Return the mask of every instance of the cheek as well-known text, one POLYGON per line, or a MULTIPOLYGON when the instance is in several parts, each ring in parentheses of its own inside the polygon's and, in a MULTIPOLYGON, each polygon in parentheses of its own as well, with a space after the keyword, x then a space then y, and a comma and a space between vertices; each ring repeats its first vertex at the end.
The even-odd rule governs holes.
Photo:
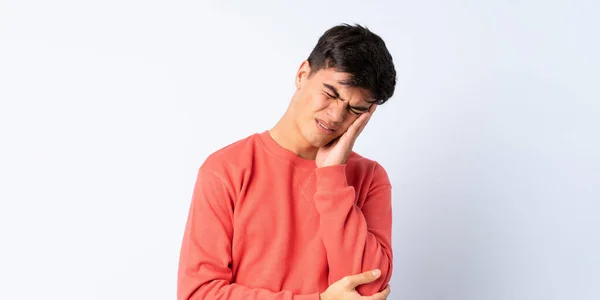
POLYGON ((350 127, 353 122, 347 118, 346 119, 343 124, 343 132, 346 132, 349 127, 350 127))
POLYGON ((345 119, 343 123, 344 133, 358 118, 358 116, 357 116, 352 113, 348 113, 346 118, 345 119))
POLYGON ((329 99, 326 98, 328 97, 318 95, 314 95, 311 99, 310 103, 308 104, 312 111, 313 112, 317 112, 321 111, 326 110, 329 104, 329 99))

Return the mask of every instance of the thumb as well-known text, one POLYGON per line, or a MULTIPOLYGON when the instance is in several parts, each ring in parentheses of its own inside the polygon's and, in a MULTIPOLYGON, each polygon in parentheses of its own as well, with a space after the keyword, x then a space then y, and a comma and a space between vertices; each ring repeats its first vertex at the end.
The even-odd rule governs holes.
POLYGON ((380 277, 381 273, 380 269, 375 269, 375 270, 364 272, 356 275, 348 276, 347 279, 350 286, 350 288, 354 288, 359 285, 366 284, 374 281, 380 277))

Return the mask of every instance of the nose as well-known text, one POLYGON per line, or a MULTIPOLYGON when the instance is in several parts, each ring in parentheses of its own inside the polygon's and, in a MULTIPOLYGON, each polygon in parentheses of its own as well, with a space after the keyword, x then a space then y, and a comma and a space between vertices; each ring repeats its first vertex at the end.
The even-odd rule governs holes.
POLYGON ((328 113, 331 122, 339 123, 343 123, 346 111, 344 102, 337 100, 339 101, 334 101, 329 105, 328 109, 328 113))

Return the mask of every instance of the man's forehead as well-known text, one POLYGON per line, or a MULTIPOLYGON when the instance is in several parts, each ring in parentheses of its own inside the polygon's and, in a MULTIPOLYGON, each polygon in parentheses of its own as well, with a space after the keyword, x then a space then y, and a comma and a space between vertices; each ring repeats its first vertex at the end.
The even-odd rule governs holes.
POLYGON ((359 100, 365 104, 369 104, 373 100, 371 95, 369 91, 363 88, 348 85, 344 83, 349 81, 352 77, 351 73, 339 72, 332 68, 327 68, 319 71, 322 83, 325 86, 330 86, 337 90, 342 98, 345 100, 348 97, 356 98, 357 97, 361 99, 352 99, 355 101, 359 100))
POLYGON ((322 69, 316 72, 316 78, 323 83, 328 84, 335 87, 337 90, 353 88, 352 87, 343 83, 349 81, 352 77, 351 73, 339 72, 332 68, 328 68, 322 69))
POLYGON ((318 71, 318 72, 321 78, 330 82, 335 82, 337 86, 338 85, 342 82, 348 81, 348 80, 352 78, 352 76, 350 73, 340 72, 336 70, 333 68, 325 68, 318 71))

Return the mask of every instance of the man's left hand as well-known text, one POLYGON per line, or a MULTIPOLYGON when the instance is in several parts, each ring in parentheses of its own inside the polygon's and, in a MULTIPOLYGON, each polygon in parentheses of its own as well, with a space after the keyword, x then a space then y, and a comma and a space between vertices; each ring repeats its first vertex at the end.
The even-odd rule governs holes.
POLYGON ((345 133, 328 144, 320 148, 317 153, 315 161, 318 168, 336 165, 346 163, 348 157, 351 152, 356 140, 368 122, 375 110, 377 106, 376 104, 372 104, 368 112, 363 114, 353 122, 345 133))

